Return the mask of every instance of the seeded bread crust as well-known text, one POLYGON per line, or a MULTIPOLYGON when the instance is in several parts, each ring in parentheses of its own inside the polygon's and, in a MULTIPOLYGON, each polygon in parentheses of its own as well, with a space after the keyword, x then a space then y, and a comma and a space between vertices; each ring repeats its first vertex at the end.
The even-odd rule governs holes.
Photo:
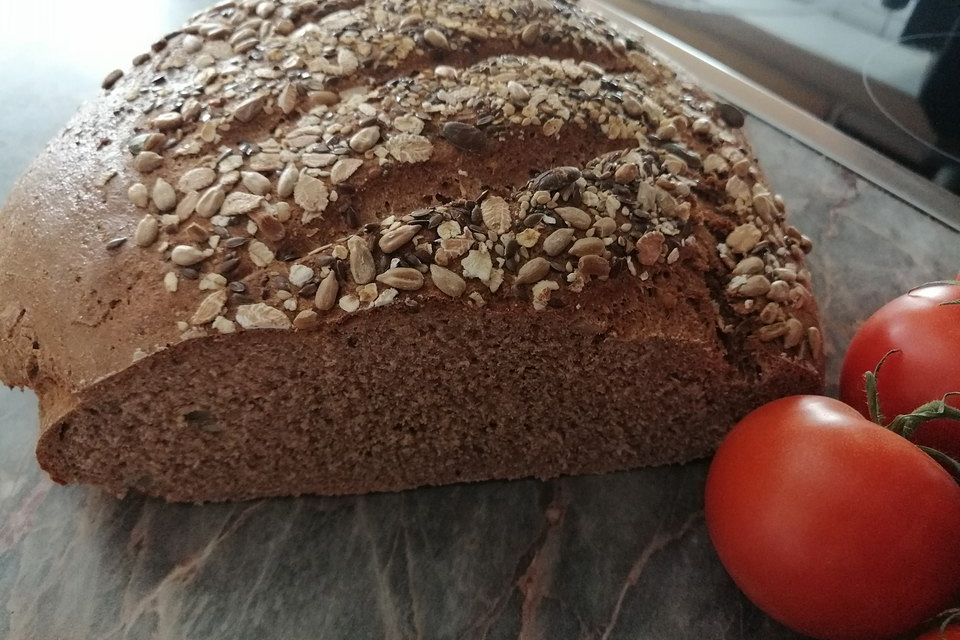
POLYGON ((36 389, 41 403, 40 463, 56 481, 96 483, 119 496, 130 489, 179 501, 230 500, 272 495, 354 493, 459 481, 598 472, 707 456, 734 420, 770 398, 822 389, 823 356, 818 316, 803 258, 811 243, 785 221, 783 201, 772 193, 738 127, 743 117, 685 80, 637 43, 567 2, 370 2, 223 2, 156 43, 129 72, 109 74, 103 97, 84 107, 16 185, 0 219, 0 379, 36 389))

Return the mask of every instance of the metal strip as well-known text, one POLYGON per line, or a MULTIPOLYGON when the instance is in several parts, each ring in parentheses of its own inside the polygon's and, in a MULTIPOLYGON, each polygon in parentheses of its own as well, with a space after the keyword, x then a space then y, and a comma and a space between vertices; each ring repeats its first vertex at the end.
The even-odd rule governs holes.
POLYGON ((730 100, 753 115, 895 196, 955 230, 960 231, 960 197, 908 170, 878 152, 846 135, 760 86, 718 61, 704 54, 640 19, 599 0, 583 0, 583 6, 600 14, 621 28, 640 32, 646 45, 663 55, 691 74, 707 89, 730 100))

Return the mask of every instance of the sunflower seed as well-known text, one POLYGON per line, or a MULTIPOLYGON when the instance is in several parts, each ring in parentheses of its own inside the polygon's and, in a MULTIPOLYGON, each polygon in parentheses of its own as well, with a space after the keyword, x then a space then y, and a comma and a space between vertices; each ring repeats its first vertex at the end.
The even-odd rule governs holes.
POLYGON ((692 127, 693 132, 697 134, 709 134, 711 130, 711 122, 709 118, 700 117, 702 118, 698 118, 693 122, 692 127))
POLYGON ((611 271, 611 266, 608 260, 598 255, 587 255, 580 257, 578 263, 578 269, 582 275, 593 277, 607 277, 611 271))
POLYGON ((632 118, 640 118, 644 113, 644 109, 640 101, 631 96, 627 96, 622 101, 621 105, 625 113, 632 118))
POLYGON ((312 102, 318 105, 331 106, 336 104, 340 101, 340 97, 336 92, 323 90, 310 93, 309 96, 312 102))
POLYGON ((204 252, 192 246, 186 245, 178 245, 173 248, 171 255, 171 261, 180 266, 190 266, 198 263, 202 261, 206 258, 204 252))
POLYGON ((151 126, 162 131, 177 128, 183 123, 183 118, 181 114, 177 112, 167 112, 154 117, 150 122, 151 126))
POLYGON ((154 132, 152 133, 146 133, 135 136, 128 141, 128 149, 133 156, 137 156, 144 151, 153 151, 163 146, 166 141, 166 137, 163 133, 154 132))
POLYGON ((299 312, 293 321, 293 326, 299 330, 308 330, 316 327, 319 323, 319 318, 316 312, 312 310, 306 309, 299 312))
POLYGON ((215 186, 206 190, 201 196, 196 206, 196 210, 197 214, 204 218, 210 218, 218 212, 223 204, 225 198, 225 194, 222 188, 215 186))
POLYGON ((767 277, 763 275, 754 275, 749 277, 737 276, 733 278, 727 289, 736 295, 743 297, 752 297, 763 296, 770 290, 771 284, 767 277))
POLYGON ((463 294, 466 288, 466 283, 464 279, 452 271, 436 264, 430 264, 430 270, 431 278, 436 287, 442 292, 450 297, 457 298, 463 294))
POLYGON ((531 46, 535 44, 540 35, 540 27, 538 23, 534 22, 524 26, 520 33, 520 39, 523 44, 527 46, 531 46))
POLYGON ((119 69, 115 69, 108 74, 102 81, 101 86, 103 89, 108 90, 112 88, 124 75, 123 71, 119 69))
POLYGON ((614 174, 614 181, 620 184, 627 184, 632 182, 638 178, 639 174, 639 168, 637 164, 633 163, 625 163, 617 168, 614 174))
POLYGON ((567 224, 576 229, 585 230, 591 226, 592 220, 591 216, 581 209, 574 207, 559 207, 554 210, 556 214, 560 216, 567 224))
POLYGON ((148 173, 153 171, 160 167, 163 163, 163 158, 159 155, 150 151, 142 151, 134 158, 134 168, 141 173, 148 173))
POLYGON ((134 242, 141 247, 148 247, 157 239, 159 232, 159 223, 153 216, 147 215, 142 218, 138 224, 134 234, 134 242))
POLYGON ((777 280, 771 283, 770 288, 766 295, 768 299, 777 302, 787 302, 790 298, 790 292, 791 288, 789 283, 781 280, 777 280))
POLYGON ((762 237, 762 232, 756 226, 751 223, 746 223, 735 228, 727 237, 725 242, 729 248, 735 252, 743 254, 748 252, 756 246, 762 237))
POLYGON ((740 261, 732 271, 732 275, 751 275, 763 273, 764 268, 764 263, 762 259, 756 256, 749 256, 740 261))
POLYGON ((798 346, 803 341, 806 332, 801 322, 795 318, 789 318, 786 322, 786 329, 784 337, 784 344, 787 349, 798 346))
POLYGON ((595 237, 579 238, 568 251, 572 255, 579 257, 590 255, 602 255, 605 250, 604 242, 599 238, 595 237))
POLYGON ((134 205, 140 208, 146 208, 149 204, 149 193, 147 187, 141 183, 135 183, 128 188, 128 198, 134 205))
POLYGON ((562 228, 554 231, 544 240, 543 247, 545 253, 552 257, 559 255, 564 252, 573 240, 575 233, 574 229, 570 228, 562 228))
POLYGON ((200 51, 203 45, 203 40, 195 35, 191 34, 187 34, 182 40, 181 45, 187 53, 196 53, 200 51))
POLYGON ((758 329, 756 333, 761 342, 769 342, 784 335, 787 331, 787 327, 786 322, 779 322, 763 326, 758 329))
POLYGON ((299 177, 299 173, 296 167, 293 163, 288 163, 280 175, 277 184, 277 194, 283 198, 287 198, 293 194, 299 177))
POLYGON ((593 226, 596 230, 596 235, 601 238, 606 238, 612 236, 615 232, 617 228, 617 224, 615 219, 607 217, 603 217, 596 221, 593 226))
POLYGON ((349 147, 359 153, 365 152, 372 148, 380 140, 380 131, 378 126, 368 126, 357 131, 349 140, 349 147))
POLYGON ((160 177, 155 183, 152 192, 151 197, 154 204, 161 212, 171 210, 176 204, 176 193, 172 186, 160 177))
POLYGON ((194 191, 189 191, 178 203, 175 210, 177 216, 180 221, 185 221, 194 213, 200 197, 198 192, 194 191))
POLYGON ((242 183, 245 188, 253 194, 260 196, 266 196, 271 190, 272 186, 270 180, 258 172, 246 171, 241 172, 242 183))
POLYGON ((449 49, 449 44, 447 38, 442 32, 434 28, 427 28, 423 33, 424 41, 431 46, 438 49, 449 49))
POLYGON ((506 86, 508 98, 512 103, 519 105, 529 102, 530 97, 530 93, 523 85, 516 81, 510 80, 506 86))
POLYGON ((324 311, 332 309, 336 303, 339 290, 339 284, 336 275, 331 271, 319 284, 314 300, 314 303, 317 309, 324 311))
POLYGON ((530 284, 540 281, 550 273, 550 263, 544 257, 536 257, 524 264, 520 269, 517 277, 515 281, 515 285, 530 284))

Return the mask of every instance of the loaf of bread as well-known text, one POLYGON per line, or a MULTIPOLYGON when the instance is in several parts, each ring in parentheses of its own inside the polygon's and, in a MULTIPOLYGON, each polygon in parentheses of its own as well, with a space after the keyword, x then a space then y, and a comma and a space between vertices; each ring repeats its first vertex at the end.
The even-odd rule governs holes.
POLYGON ((56 482, 95 484, 118 496, 132 490, 173 501, 218 501, 268 496, 386 491, 451 482, 605 472, 706 457, 733 422, 761 403, 783 395, 819 391, 824 383, 821 332, 804 258, 811 242, 785 221, 783 201, 772 192, 740 131, 743 114, 698 89, 641 45, 568 1, 239 0, 218 3, 105 79, 103 96, 84 107, 17 183, 0 217, 0 379, 36 390, 40 400, 39 462, 56 482))

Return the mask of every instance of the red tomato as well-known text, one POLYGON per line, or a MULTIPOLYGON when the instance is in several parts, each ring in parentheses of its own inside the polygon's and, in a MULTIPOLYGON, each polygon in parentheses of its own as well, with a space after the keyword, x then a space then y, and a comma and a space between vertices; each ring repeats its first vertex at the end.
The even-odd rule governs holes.
POLYGON ((752 412, 737 425, 721 445, 710 468, 706 488, 706 522, 719 557, 736 583, 757 606, 789 627, 820 639, 879 639, 906 631, 946 608, 960 588, 960 487, 942 467, 904 438, 866 420, 853 409, 836 400, 817 396, 796 396, 775 401, 752 412))
MULTIPOLYGON (((887 358, 879 372, 878 387, 882 413, 888 421, 900 414, 908 413, 924 403, 939 399, 946 393, 960 390, 960 305, 944 305, 940 303, 960 299, 960 286, 941 285, 922 288, 897 298, 880 309, 863 324, 854 336, 844 360, 840 384, 840 398, 868 417, 863 374, 874 369, 886 353, 898 349, 887 358)), ((916 432, 912 441, 941 450, 956 459, 960 457, 960 421, 936 420, 923 424, 916 432)), ((947 401, 951 406, 960 407, 960 396, 947 401)))

